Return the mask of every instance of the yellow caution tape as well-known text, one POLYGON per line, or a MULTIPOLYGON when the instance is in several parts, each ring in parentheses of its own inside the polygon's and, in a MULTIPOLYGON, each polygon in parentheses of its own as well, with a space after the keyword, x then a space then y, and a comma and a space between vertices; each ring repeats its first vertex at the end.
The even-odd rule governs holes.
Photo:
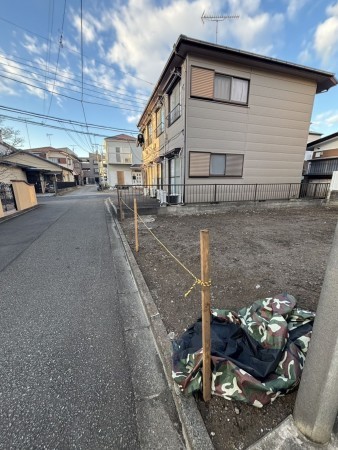
MULTIPOLYGON (((195 276, 174 254, 165 246, 146 224, 140 216, 141 215, 137 214, 138 219, 142 222, 145 227, 150 233, 154 238, 163 248, 183 269, 193 277, 195 281, 194 282, 190 289, 183 296, 188 297, 197 284, 203 287, 210 287, 211 285, 211 280, 207 281, 204 281, 195 276)), ((134 210, 127 205, 122 198, 120 198, 121 202, 131 211, 134 212, 134 210)))

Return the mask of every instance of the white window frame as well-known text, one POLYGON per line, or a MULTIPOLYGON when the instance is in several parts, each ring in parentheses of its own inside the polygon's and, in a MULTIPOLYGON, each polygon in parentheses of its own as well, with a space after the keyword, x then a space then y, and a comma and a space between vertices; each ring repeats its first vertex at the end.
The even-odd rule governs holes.
POLYGON ((181 91, 180 87, 181 85, 179 80, 174 87, 169 95, 169 107, 168 122, 168 126, 170 126, 175 122, 178 120, 181 115, 181 91))

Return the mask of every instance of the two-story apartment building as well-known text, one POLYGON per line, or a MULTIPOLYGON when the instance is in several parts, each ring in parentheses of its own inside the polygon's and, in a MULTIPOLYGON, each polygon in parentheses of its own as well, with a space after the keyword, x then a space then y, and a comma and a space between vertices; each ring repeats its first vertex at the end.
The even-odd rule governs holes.
POLYGON ((311 115, 315 94, 326 91, 337 84, 334 74, 259 55, 189 38, 181 35, 178 39, 138 123, 139 128, 144 137, 143 156, 146 183, 165 189, 180 202, 189 202, 189 185, 226 184, 235 185, 265 183, 300 183, 311 115))
POLYGON ((115 136, 104 138, 104 144, 107 166, 107 181, 110 186, 125 185, 141 185, 142 183, 141 161, 142 157, 142 148, 136 146, 136 140, 134 137, 124 134, 120 134, 115 136))

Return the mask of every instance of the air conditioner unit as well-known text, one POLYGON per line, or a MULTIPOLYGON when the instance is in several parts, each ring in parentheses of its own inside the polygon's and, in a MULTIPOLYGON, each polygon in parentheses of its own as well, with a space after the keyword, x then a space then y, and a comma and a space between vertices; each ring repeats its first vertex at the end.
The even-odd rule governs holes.
POLYGON ((160 192, 160 205, 166 205, 167 203, 167 192, 166 192, 162 190, 158 191, 160 192))

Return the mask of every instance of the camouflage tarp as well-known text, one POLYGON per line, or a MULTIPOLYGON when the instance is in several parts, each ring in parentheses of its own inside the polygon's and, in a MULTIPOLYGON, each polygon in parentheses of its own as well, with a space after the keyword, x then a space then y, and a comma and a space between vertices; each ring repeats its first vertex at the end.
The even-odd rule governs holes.
MULTIPOLYGON (((278 396, 286 393, 296 387, 299 383, 312 330, 315 313, 296 308, 296 299, 287 293, 273 297, 259 300, 249 307, 241 309, 237 313, 227 310, 213 309, 211 319, 212 394, 241 401, 259 407, 273 402, 278 396)), ((202 389, 202 343, 201 320, 199 320, 186 331, 180 338, 173 342, 173 378, 184 393, 191 393, 202 389)))

